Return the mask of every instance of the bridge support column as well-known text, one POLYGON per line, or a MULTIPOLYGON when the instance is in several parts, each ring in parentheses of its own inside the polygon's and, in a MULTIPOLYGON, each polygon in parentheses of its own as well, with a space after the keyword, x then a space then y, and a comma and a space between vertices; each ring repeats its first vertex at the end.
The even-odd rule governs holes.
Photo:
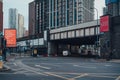
POLYGON ((48 56, 52 55, 53 56, 57 56, 57 44, 56 44, 52 42, 48 42, 48 56))

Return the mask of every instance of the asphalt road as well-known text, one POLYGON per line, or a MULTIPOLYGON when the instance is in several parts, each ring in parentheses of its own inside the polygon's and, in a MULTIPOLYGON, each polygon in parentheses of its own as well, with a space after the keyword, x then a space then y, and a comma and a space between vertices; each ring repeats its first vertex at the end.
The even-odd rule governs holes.
POLYGON ((64 57, 42 57, 36 58, 31 57, 27 58, 23 58, 13 59, 6 63, 12 70, 13 71, 5 72, 0 72, 0 80, 27 80, 25 79, 30 80, 120 80, 120 63, 116 63, 104 61, 101 61, 92 59, 82 58, 64 57))

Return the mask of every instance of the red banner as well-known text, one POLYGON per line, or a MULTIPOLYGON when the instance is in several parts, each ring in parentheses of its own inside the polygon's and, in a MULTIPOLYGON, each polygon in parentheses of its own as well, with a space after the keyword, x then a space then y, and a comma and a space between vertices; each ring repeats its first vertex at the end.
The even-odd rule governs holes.
POLYGON ((109 31, 109 16, 102 16, 100 19, 100 32, 105 32, 109 31))

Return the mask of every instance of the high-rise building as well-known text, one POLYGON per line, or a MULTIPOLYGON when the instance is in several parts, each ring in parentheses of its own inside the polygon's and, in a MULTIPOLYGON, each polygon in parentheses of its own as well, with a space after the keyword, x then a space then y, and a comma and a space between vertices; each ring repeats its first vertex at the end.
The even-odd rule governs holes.
POLYGON ((35 30, 35 34, 42 33, 42 31, 48 29, 52 29, 61 27, 65 27, 67 26, 79 24, 85 22, 90 21, 94 19, 94 10, 90 8, 94 8, 94 0, 34 0, 33 2, 29 4, 29 8, 31 8, 28 10, 32 10, 28 13, 33 15, 33 18, 35 17, 35 22, 34 22, 34 19, 31 19, 30 17, 31 23, 29 21, 30 26, 34 25, 32 24, 33 23, 34 23, 35 23, 34 28, 35 30), (33 13, 29 13, 33 10, 35 14, 35 15, 33 13), (35 11, 34 9, 35 7, 35 11))
POLYGON ((9 11, 9 28, 13 28, 18 29, 18 12, 16 8, 10 8, 9 11))
POLYGON ((3 0, 0 0, 0 32, 3 32, 3 0))
POLYGON ((24 37, 28 36, 29 33, 28 30, 25 30, 24 37))
POLYGON ((107 14, 109 14, 113 16, 117 16, 120 15, 120 0, 105 0, 107 12, 107 14))
POLYGON ((20 38, 24 36, 24 16, 20 14, 18 14, 18 38, 20 38))
POLYGON ((35 2, 34 1, 30 3, 29 4, 29 35, 34 35, 35 33, 35 2))
POLYGON ((108 10, 107 9, 105 6, 103 9, 103 15, 106 15, 108 10))
POLYGON ((18 36, 18 12, 16 8, 10 8, 9 11, 9 28, 13 28, 16 29, 17 33, 17 38, 18 36))

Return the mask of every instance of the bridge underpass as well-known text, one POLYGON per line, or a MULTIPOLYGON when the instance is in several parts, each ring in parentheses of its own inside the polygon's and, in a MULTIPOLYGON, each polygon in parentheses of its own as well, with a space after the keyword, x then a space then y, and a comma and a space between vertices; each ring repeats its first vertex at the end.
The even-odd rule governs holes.
POLYGON ((53 40, 50 42, 57 44, 65 44, 78 45, 91 45, 95 44, 96 40, 97 40, 97 36, 87 36, 89 37, 85 37, 75 38, 66 39, 58 40, 53 40))
POLYGON ((95 48, 95 44, 97 37, 98 36, 88 36, 88 37, 74 38, 69 39, 55 40, 54 40, 50 42, 56 46, 56 54, 59 56, 63 56, 63 51, 69 51, 70 53, 71 54, 67 56, 84 56, 82 55, 87 56, 92 56, 93 53, 93 51, 95 48), (78 52, 83 48, 80 48, 84 45, 85 50, 87 51, 91 51, 92 53, 91 55, 88 55, 87 52, 85 53, 86 52, 82 53, 78 52), (88 47, 89 45, 89 49, 88 47))
POLYGON ((81 24, 72 26, 65 27, 56 29, 50 30, 50 41, 48 43, 48 54, 54 54, 63 55, 63 51, 68 51, 68 53, 72 54, 70 55, 77 54, 81 53, 82 49, 84 52, 84 56, 88 51, 92 51, 92 54, 95 54, 95 44, 97 40, 99 37, 99 25, 97 25, 97 21, 92 21, 90 22, 81 24))

